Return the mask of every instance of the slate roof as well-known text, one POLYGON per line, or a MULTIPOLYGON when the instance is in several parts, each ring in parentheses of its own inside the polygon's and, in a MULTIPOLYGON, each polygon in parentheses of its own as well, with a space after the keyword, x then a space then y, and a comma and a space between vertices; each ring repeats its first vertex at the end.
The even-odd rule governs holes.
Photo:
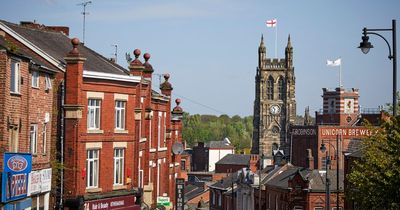
MULTIPOLYGON (((22 26, 2 20, 0 22, 8 27, 48 54, 65 65, 64 57, 66 57, 67 53, 72 50, 72 46, 70 38, 63 33, 57 32, 48 31, 26 27, 22 26)), ((128 75, 128 71, 122 67, 110 61, 106 58, 96 52, 85 46, 81 45, 77 46, 79 51, 83 57, 88 58, 84 64, 84 69, 90 71, 106 73, 110 73, 120 75, 128 75)))
POLYGON ((363 154, 362 150, 360 148, 360 150, 353 152, 345 156, 357 158, 361 158, 363 154))
POLYGON ((206 190, 202 187, 197 186, 189 184, 185 186, 184 191, 185 197, 185 201, 191 200, 192 199, 205 192, 209 190, 207 188, 206 190))
POLYGON ((251 155, 241 154, 228 154, 225 156, 217 162, 216 161, 216 166, 217 164, 236 165, 246 165, 248 166, 250 162, 250 159, 251 155))
MULTIPOLYGON (((321 171, 316 169, 315 170, 311 170, 307 168, 299 167, 295 166, 291 166, 266 182, 267 186, 272 186, 283 189, 288 189, 288 181, 294 177, 298 172, 302 177, 303 179, 309 181, 309 188, 310 192, 325 192, 326 173, 321 173, 321 171)), ((336 180, 337 174, 337 170, 328 170, 328 175, 331 181, 330 187, 332 191, 336 191, 337 187, 336 180)), ((339 189, 343 190, 343 170, 339 170, 339 189)))
POLYGON ((238 176, 238 172, 234 172, 236 173, 232 173, 211 185, 208 187, 213 188, 222 189, 227 190, 232 187, 232 183, 238 176))
POLYGON ((209 141, 211 142, 207 142, 205 146, 205 147, 212 148, 210 149, 215 148, 221 148, 231 149, 235 148, 231 145, 230 144, 226 144, 226 142, 222 141, 209 141))

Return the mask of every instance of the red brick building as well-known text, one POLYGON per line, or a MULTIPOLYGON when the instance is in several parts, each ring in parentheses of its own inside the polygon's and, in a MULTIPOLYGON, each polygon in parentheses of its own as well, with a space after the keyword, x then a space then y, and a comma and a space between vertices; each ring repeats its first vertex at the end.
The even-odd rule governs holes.
POLYGON ((343 169, 344 154, 359 150, 362 139, 366 136, 371 135, 371 131, 361 123, 367 120, 373 125, 377 125, 384 116, 384 113, 378 109, 361 109, 358 102, 359 94, 358 89, 350 89, 338 88, 331 90, 323 88, 323 110, 320 112, 316 112, 316 123, 313 125, 296 126, 291 126, 290 133, 290 137, 292 142, 291 151, 291 162, 293 165, 318 169, 324 169, 326 155, 330 156, 331 163, 330 168, 335 170, 337 166, 336 150, 338 150, 339 156, 339 168, 343 169), (325 144, 327 149, 326 154, 320 151, 321 144, 325 144))
MULTIPOLYGON (((54 151, 52 145, 55 145, 52 131, 56 130, 57 114, 54 114, 53 106, 56 105, 57 93, 56 88, 54 88, 54 79, 59 72, 56 68, 45 63, 35 56, 33 52, 17 43, 13 42, 15 38, 16 34, 0 21, 0 143, 0 163, 2 171, 5 167, 4 153, 27 154, 32 157, 31 170, 26 180, 19 180, 29 184, 22 187, 25 195, 21 196, 16 200, 9 199, 3 200, 1 205, 9 209, 30 207, 35 208, 47 209, 52 208, 50 202, 51 178, 52 170, 51 165, 52 155, 54 151)), ((3 190, 8 189, 7 183, 3 181, 2 186, 3 190)))
MULTIPOLYGON (((140 50, 134 50, 135 59, 130 63, 129 69, 125 69, 74 40, 72 46, 67 27, 49 27, 35 23, 28 22, 18 25, 0 21, 0 33, 11 47, 27 53, 40 65, 35 71, 39 71, 39 76, 49 75, 53 85, 52 98, 44 98, 43 95, 32 93, 31 101, 40 98, 40 102, 31 102, 31 106, 24 106, 23 102, 20 107, 30 107, 29 110, 17 111, 23 113, 45 112, 39 106, 50 107, 50 121, 54 126, 47 128, 52 140, 47 142, 50 153, 42 159, 34 157, 34 163, 41 164, 40 167, 49 167, 50 158, 64 164, 63 170, 53 170, 53 179, 61 181, 59 186, 53 185, 53 204, 57 203, 73 210, 79 206, 93 209, 102 205, 127 208, 137 207, 141 200, 134 198, 142 196, 147 205, 155 206, 157 197, 163 197, 174 201, 174 179, 180 176, 180 154, 172 154, 171 145, 182 142, 182 109, 179 105, 180 100, 176 100, 177 106, 171 111, 172 86, 168 81, 170 75, 164 75, 165 81, 161 84, 160 93, 151 89, 153 68, 149 62, 150 54, 144 53, 144 64, 139 60, 140 50)), ((24 58, 21 69, 25 70, 23 79, 26 83, 31 80, 27 75, 29 60, 24 58)), ((26 137, 20 137, 19 144, 27 148, 26 137)), ((1 115, 0 123, 6 123, 7 115, 1 115)), ((23 120, 17 120, 10 125, 19 126, 23 120)), ((47 119, 47 116, 35 115, 39 120, 47 119)), ((40 83, 49 80, 45 78, 39 78, 40 83)), ((26 97, 24 92, 20 98, 26 97)), ((6 83, 2 87, 9 87, 6 83)), ((39 145, 38 150, 43 148, 39 145)))

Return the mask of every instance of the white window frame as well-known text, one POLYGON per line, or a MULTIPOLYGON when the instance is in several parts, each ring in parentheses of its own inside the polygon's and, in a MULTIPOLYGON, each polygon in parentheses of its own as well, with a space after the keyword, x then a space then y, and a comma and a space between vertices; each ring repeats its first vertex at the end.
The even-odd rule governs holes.
POLYGON ((138 184, 139 182, 139 187, 142 188, 143 188, 144 182, 143 184, 144 178, 144 170, 143 169, 139 169, 139 180, 138 184))
POLYGON ((124 184, 124 155, 125 151, 124 148, 114 148, 114 175, 113 173, 114 181, 114 186, 120 186, 124 184))
POLYGON ((92 130, 100 130, 101 116, 101 100, 99 99, 88 99, 88 105, 87 124, 87 129, 92 130), (91 103, 92 102, 94 103, 91 103))
POLYGON ((38 125, 36 124, 31 124, 30 127, 30 150, 31 154, 37 154, 37 150, 38 144, 37 145, 38 135, 38 125))
POLYGON ((160 148, 161 148, 161 127, 162 117, 162 113, 160 112, 159 111, 157 124, 158 133, 158 137, 157 135, 158 140, 158 144, 157 147, 160 148))
POLYGON ((49 90, 52 89, 52 82, 49 74, 45 74, 45 90, 49 90))
POLYGON ((16 60, 12 59, 11 62, 11 67, 10 84, 10 91, 11 93, 15 93, 19 94, 20 92, 20 62, 16 60))
POLYGON ((163 135, 164 142, 163 147, 167 146, 166 145, 166 131, 167 133, 166 128, 166 112, 163 112, 163 133, 164 137, 163 135))
POLYGON ((115 129, 120 130, 124 130, 125 128, 125 117, 126 113, 125 109, 126 105, 126 101, 116 100, 115 103, 115 129))
POLYGON ((89 149, 91 150, 87 150, 86 169, 87 170, 86 179, 87 179, 86 188, 98 188, 99 178, 99 150, 97 149, 89 149))
POLYGON ((39 81, 40 75, 38 71, 32 71, 31 74, 32 75, 31 78, 31 87, 35 88, 39 88, 39 81))
POLYGON ((152 137, 152 133, 153 135, 152 130, 153 125, 152 127, 153 120, 152 116, 150 119, 149 126, 149 149, 152 149, 153 148, 152 137))
POLYGON ((47 150, 47 123, 44 123, 43 125, 42 140, 43 138, 42 153, 45 154, 46 154, 47 150))
MULTIPOLYGON (((337 210, 337 207, 332 207, 332 210, 337 210)), ((339 210, 342 210, 342 208, 343 207, 339 206, 339 210)))

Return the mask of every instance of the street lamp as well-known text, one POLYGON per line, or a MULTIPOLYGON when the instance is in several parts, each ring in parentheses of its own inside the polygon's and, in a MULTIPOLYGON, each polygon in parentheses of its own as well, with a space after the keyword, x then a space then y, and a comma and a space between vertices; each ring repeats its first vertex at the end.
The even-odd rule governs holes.
MULTIPOLYGON (((326 154, 326 208, 327 210, 330 209, 330 180, 328 176, 329 165, 331 164, 330 155, 328 152, 324 143, 321 143, 320 150, 321 152, 326 154)), ((340 138, 338 134, 337 136, 336 143, 336 149, 331 143, 327 142, 326 143, 328 144, 335 150, 336 166, 336 174, 337 172, 336 181, 336 194, 337 198, 336 205, 336 209, 339 210, 339 203, 340 199, 339 190, 339 141, 341 140, 341 136, 340 138)))
POLYGON ((396 20, 392 19, 392 28, 390 29, 370 29, 364 28, 363 31, 362 42, 360 42, 360 46, 359 47, 364 54, 367 54, 372 47, 373 49, 373 45, 369 42, 369 38, 368 34, 371 34, 376 35, 380 37, 385 41, 388 46, 389 50, 389 54, 388 58, 393 62, 393 110, 393 116, 397 116, 397 65, 396 34, 396 20), (375 31, 392 31, 392 43, 393 51, 392 51, 389 43, 383 36, 379 34, 374 32, 375 31))

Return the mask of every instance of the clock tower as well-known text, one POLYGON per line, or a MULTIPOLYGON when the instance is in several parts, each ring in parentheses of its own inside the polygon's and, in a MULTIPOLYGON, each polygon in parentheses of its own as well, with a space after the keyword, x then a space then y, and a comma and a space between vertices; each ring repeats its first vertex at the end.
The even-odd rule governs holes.
POLYGON ((289 125, 294 123, 296 115, 295 84, 295 79, 293 63, 293 49, 289 35, 287 45, 285 51, 285 59, 273 59, 267 58, 267 53, 262 35, 261 40, 258 50, 258 65, 255 80, 255 98, 254 107, 252 151, 253 154, 264 154, 265 157, 272 159, 274 150, 282 150, 287 158, 289 154, 290 142, 288 133, 289 125))

